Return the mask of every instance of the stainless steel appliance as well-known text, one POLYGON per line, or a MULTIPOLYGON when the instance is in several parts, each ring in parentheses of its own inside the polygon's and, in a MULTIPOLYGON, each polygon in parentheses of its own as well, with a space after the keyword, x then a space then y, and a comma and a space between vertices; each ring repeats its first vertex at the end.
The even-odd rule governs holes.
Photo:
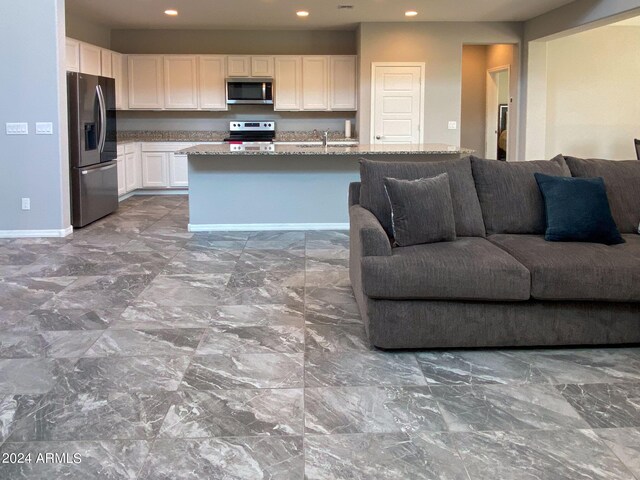
POLYGON ((77 228, 82 227, 117 210, 118 205, 117 164, 115 91, 115 79, 67 71, 69 144, 72 225, 77 228))
POLYGON ((267 78, 235 79, 231 78, 226 80, 227 94, 227 104, 273 104, 273 79, 267 78))
POLYGON ((224 141, 236 145, 241 144, 246 146, 253 145, 265 145, 272 144, 275 137, 275 121, 230 121, 230 132, 229 137, 225 138, 224 141))

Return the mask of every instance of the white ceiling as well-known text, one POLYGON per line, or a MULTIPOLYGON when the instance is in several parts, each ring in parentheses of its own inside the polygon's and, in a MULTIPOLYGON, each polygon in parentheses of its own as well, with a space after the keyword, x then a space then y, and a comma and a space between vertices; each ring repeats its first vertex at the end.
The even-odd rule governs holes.
POLYGON ((260 29, 351 28, 361 22, 475 21, 524 21, 568 3, 573 0, 106 0, 66 0, 67 12, 108 27, 117 29, 142 28, 221 29, 260 29), (167 17, 163 11, 173 7, 179 11, 178 17, 167 17), (305 19, 300 19, 294 14, 298 10, 308 10, 311 15, 305 19), (419 15, 408 20, 404 15, 405 10, 417 10, 419 15), (338 10, 340 4, 354 5, 354 10, 338 10))

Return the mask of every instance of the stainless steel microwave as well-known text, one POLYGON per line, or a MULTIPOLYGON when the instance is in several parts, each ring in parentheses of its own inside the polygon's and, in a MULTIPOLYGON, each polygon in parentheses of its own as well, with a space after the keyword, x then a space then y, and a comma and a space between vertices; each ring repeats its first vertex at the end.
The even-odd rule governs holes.
POLYGON ((273 79, 268 78, 235 79, 231 78, 226 80, 227 98, 227 104, 273 104, 273 79))

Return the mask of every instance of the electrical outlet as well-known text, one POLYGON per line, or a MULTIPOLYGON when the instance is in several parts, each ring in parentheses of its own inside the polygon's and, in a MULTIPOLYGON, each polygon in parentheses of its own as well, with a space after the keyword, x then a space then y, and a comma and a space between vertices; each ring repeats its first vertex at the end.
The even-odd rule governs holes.
POLYGON ((38 135, 52 135, 53 133, 53 124, 50 122, 36 122, 35 127, 35 134, 38 135))
POLYGON ((6 122, 6 135, 28 135, 28 123, 12 123, 6 122))
POLYGON ((30 204, 30 198, 24 197, 26 198, 22 198, 22 210, 29 210, 31 209, 30 204))
POLYGON ((451 130, 456 130, 457 128, 457 122, 455 121, 449 121, 448 124, 448 129, 451 130))

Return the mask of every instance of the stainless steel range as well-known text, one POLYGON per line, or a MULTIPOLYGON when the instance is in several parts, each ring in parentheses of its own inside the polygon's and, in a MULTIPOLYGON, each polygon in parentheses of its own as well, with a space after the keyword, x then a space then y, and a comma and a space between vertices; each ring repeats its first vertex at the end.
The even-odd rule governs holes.
POLYGON ((223 140, 231 144, 248 146, 249 144, 258 145, 267 145, 273 143, 275 136, 275 121, 230 121, 230 132, 229 137, 223 140))

